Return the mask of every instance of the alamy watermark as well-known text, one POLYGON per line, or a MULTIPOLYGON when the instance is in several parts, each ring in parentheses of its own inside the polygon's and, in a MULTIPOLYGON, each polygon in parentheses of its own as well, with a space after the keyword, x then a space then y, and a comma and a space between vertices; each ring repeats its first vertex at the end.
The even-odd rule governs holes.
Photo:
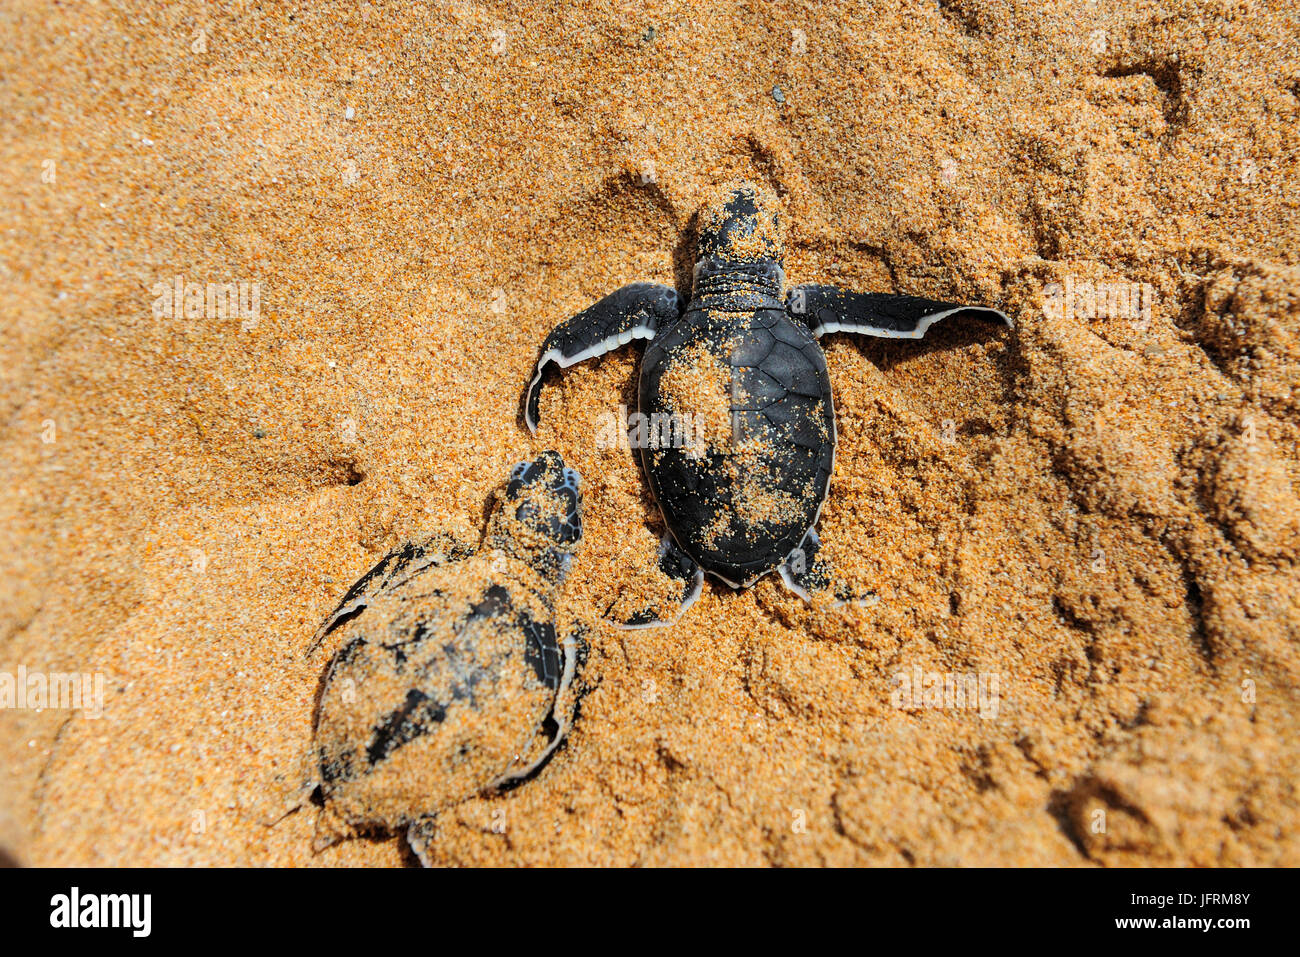
MULTIPOLYGON (((617 412, 602 413, 597 420, 596 444, 599 449, 653 449, 668 448, 694 450, 703 450, 709 446, 709 435, 719 435, 719 430, 710 428, 710 416, 697 413, 652 413, 647 415, 638 411, 630 414, 626 405, 620 405, 617 412)), ((732 416, 727 416, 722 434, 732 436, 732 416)))
POLYGON ((1112 282, 1076 280, 1071 276, 1066 276, 1063 283, 1051 282, 1044 287, 1044 312, 1049 319, 1110 319, 1131 321, 1138 329, 1146 329, 1151 321, 1154 290, 1151 284, 1122 281, 1112 282))
POLYGON ((98 672, 92 674, 30 671, 20 664, 15 673, 0 671, 0 709, 36 710, 41 709, 81 710, 85 717, 95 719, 103 717, 105 676, 98 672))
POLYGON ((221 319, 238 317, 245 332, 255 327, 260 316, 261 283, 253 281, 210 282, 204 283, 186 281, 184 276, 178 275, 169 281, 165 280, 156 282, 149 291, 154 297, 152 311, 155 318, 221 319))
POLYGON ((151 894, 131 893, 82 893, 79 887, 72 886, 69 893, 53 895, 50 900, 51 911, 49 921, 52 928, 115 928, 130 929, 134 938, 148 937, 151 932, 151 894))
POLYGON ((898 671, 893 676, 894 687, 891 693, 891 704, 899 710, 914 710, 929 709, 978 711, 981 719, 996 718, 1000 707, 1000 674, 980 672, 959 673, 927 672, 915 665, 910 671, 898 671))

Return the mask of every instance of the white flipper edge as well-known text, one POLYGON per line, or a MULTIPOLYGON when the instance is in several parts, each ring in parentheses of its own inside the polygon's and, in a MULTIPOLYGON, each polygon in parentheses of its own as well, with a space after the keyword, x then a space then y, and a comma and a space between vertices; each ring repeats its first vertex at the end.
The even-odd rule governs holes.
POLYGON ((890 330, 864 323, 832 321, 821 324, 812 329, 813 336, 819 339, 822 335, 840 332, 846 332, 882 338, 905 339, 922 339, 934 323, 958 312, 975 312, 998 317, 1009 328, 1013 328, 1012 320, 1003 312, 987 307, 963 305, 925 316, 918 321, 915 329, 908 331, 900 331, 890 330))
POLYGON ((691 590, 683 600, 676 615, 669 621, 657 620, 633 624, 614 621, 609 622, 621 630, 643 630, 664 627, 669 627, 677 623, 686 612, 698 599, 702 593, 704 578, 703 568, 697 568, 693 578, 693 584, 691 590))
POLYGON ((540 357, 537 363, 534 376, 527 389, 524 404, 525 421, 531 433, 535 435, 537 430, 537 424, 531 413, 535 394, 540 388, 546 365, 554 363, 562 369, 606 353, 625 345, 636 339, 653 339, 656 333, 654 327, 642 325, 622 332, 599 342, 571 356, 566 356, 558 349, 550 349, 540 357))

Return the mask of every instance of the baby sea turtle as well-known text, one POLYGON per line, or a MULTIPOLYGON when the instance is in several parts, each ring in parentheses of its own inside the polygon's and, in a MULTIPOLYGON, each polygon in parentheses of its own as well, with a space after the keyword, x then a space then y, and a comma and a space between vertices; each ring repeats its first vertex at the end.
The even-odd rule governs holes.
POLYGON ((817 339, 840 331, 897 339, 920 339, 937 321, 959 312, 1012 325, 1001 311, 896 294, 850 292, 826 285, 800 285, 785 289, 783 244, 775 195, 746 183, 725 190, 701 211, 692 296, 684 311, 674 288, 648 283, 628 284, 561 324, 546 339, 524 397, 524 420, 535 434, 544 372, 552 365, 564 368, 641 338, 649 340, 641 364, 636 435, 630 434, 669 532, 660 547, 660 568, 681 585, 679 605, 668 616, 646 608, 620 623, 632 628, 669 624, 698 597, 705 571, 734 588, 746 587, 774 569, 801 598, 832 585, 831 570, 817 556, 820 545, 815 529, 828 489, 836 448, 835 412, 826 361, 817 339))
POLYGON ((575 709, 575 676, 582 640, 556 622, 557 593, 582 538, 580 478, 554 451, 516 465, 504 490, 498 491, 485 535, 477 549, 440 537, 408 543, 384 558, 349 590, 313 638, 312 648, 338 632, 335 643, 342 642, 325 673, 317 710, 311 764, 325 806, 317 825, 318 849, 363 829, 406 829, 411 849, 427 864, 435 814, 472 796, 521 779, 540 766, 566 735, 575 709))

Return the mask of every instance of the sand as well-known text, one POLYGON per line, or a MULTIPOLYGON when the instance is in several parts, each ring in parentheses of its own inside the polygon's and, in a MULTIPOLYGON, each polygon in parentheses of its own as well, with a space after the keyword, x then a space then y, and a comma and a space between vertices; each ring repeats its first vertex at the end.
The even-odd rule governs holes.
POLYGON ((0 670, 102 674, 103 717, 53 707, 0 710, 0 848, 24 865, 410 865, 401 837, 379 834, 312 853, 315 807, 265 825, 299 782, 322 665, 304 655, 313 632, 353 580, 403 540, 445 528, 477 535, 488 497, 513 463, 552 447, 583 473, 587 534, 564 603, 591 627, 587 695, 567 743, 526 786, 470 800, 439 817, 436 861, 447 864, 1300 865, 1297 726, 1300 674, 1300 159, 1300 12, 1293 3, 1001 2, 765 4, 50 4, 15 1, 3 12, 0 303, 3 317, 0 670), (543 391, 539 436, 523 428, 518 405, 542 339, 564 317, 628 281, 687 282, 693 213, 718 183, 738 176, 772 189, 786 206, 789 278, 992 305, 1014 317, 1012 334, 965 322, 940 324, 922 344, 827 337, 841 443, 820 536, 847 579, 879 599, 868 607, 807 607, 771 575, 741 594, 714 583, 676 627, 625 633, 598 622, 618 598, 650 588, 660 525, 631 451, 597 445, 600 416, 634 403, 637 346, 571 370, 543 391), (255 317, 161 308, 177 277, 197 284, 258 283, 255 317), (924 694, 931 675, 974 676, 987 693, 981 709, 924 694))

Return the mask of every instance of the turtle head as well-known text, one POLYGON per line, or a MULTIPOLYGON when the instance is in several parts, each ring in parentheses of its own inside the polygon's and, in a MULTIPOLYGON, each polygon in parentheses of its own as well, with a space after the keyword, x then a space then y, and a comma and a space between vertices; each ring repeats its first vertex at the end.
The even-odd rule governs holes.
POLYGON ((763 285, 774 284, 779 288, 784 278, 784 249, 778 199, 772 192, 747 182, 725 186, 699 212, 698 256, 695 271, 696 281, 715 275, 746 274, 763 285))
POLYGON ((546 577, 563 579, 582 537, 580 474, 567 466, 557 452, 545 451, 532 461, 520 462, 512 469, 508 483, 498 494, 496 505, 490 520, 488 535, 492 544, 533 566, 546 577))

